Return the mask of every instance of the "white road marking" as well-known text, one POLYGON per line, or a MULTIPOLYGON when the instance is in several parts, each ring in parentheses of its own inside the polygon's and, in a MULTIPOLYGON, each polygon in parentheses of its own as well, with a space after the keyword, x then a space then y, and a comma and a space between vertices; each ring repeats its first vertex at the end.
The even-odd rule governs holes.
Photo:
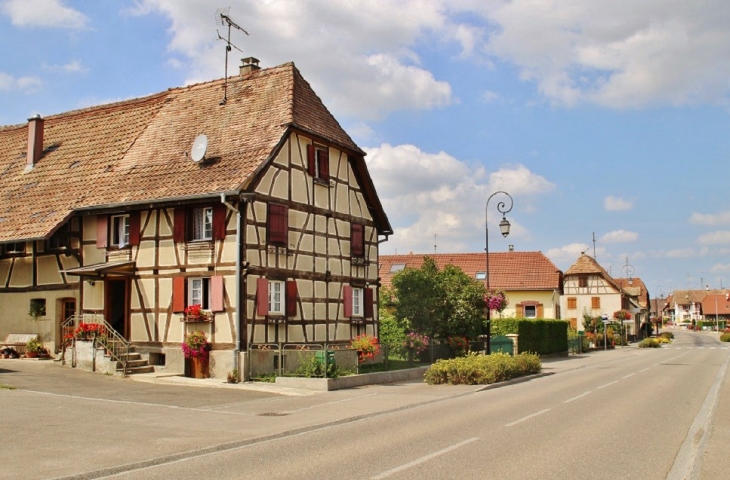
POLYGON ((626 375, 623 377, 621 378, 624 379, 628 378, 630 377, 634 375, 635 375, 635 373, 631 373, 631 374, 626 375))
POLYGON ((618 381, 614 381, 609 383, 608 383, 598 387, 595 388, 599 389, 604 388, 616 383, 618 383, 618 381))
POLYGON ((530 419, 540 415, 547 412, 551 410, 552 409, 545 409, 543 410, 535 413, 522 418, 511 423, 505 425, 505 427, 510 427, 530 419))
POLYGON ((383 472, 378 475, 370 478, 376 480, 386 478, 394 474, 425 462, 431 459, 454 450, 474 441, 479 440, 479 437, 474 437, 458 443, 420 458, 408 463, 387 471, 383 472))
POLYGON ((577 396, 564 401, 564 403, 569 403, 576 400, 581 398, 591 393, 591 391, 586 391, 588 392, 584 392, 584 393, 577 396))

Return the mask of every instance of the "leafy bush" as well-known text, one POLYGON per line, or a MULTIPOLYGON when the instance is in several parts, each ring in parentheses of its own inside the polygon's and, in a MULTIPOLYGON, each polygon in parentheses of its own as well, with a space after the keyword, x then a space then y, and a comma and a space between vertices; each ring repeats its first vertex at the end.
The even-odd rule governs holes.
POLYGON ((720 341, 725 342, 730 342, 730 333, 723 333, 720 337, 720 341))
POLYGON ((671 343, 672 340, 670 338, 659 336, 661 337, 657 337, 656 339, 659 344, 667 344, 671 343))
POLYGON ((644 338, 638 345, 639 348, 657 348, 661 347, 660 343, 654 338, 644 338))
POLYGON ((666 338, 669 339, 674 339, 674 335, 673 332, 669 331, 665 331, 665 332, 660 333, 660 337, 666 338))
POLYGON ((456 384, 479 385, 495 383, 526 375, 538 373, 541 371, 541 363, 539 358, 536 354, 524 353, 513 356, 508 354, 498 353, 490 355, 483 355, 475 353, 470 353, 466 356, 445 360, 439 360, 426 371, 424 378, 428 384, 456 384))

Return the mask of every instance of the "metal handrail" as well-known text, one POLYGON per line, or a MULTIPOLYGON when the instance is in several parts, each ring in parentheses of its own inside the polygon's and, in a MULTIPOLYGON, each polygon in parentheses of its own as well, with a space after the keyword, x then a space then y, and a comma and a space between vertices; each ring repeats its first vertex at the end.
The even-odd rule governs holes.
POLYGON ((63 364, 65 364, 65 351, 68 345, 68 340, 67 335, 71 334, 70 339, 75 348, 76 338, 73 334, 81 323, 101 325, 92 337, 93 347, 103 346, 112 360, 122 363, 123 376, 127 376, 128 365, 131 343, 129 342, 106 321, 102 315, 92 314, 83 314, 70 316, 64 323, 62 327, 63 345, 62 354, 63 364))

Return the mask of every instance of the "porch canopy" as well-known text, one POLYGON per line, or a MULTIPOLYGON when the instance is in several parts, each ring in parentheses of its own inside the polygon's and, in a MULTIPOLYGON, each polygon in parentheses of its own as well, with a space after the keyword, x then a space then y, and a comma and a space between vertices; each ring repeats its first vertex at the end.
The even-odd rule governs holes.
POLYGON ((131 260, 124 260, 122 261, 100 263, 63 270, 63 273, 84 277, 89 277, 100 278, 108 274, 128 276, 133 275, 135 265, 135 261, 131 260))

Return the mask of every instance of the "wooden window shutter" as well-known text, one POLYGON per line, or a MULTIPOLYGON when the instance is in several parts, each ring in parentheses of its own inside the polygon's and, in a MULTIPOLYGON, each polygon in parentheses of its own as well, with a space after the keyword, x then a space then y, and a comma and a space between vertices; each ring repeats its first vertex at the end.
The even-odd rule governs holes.
POLYGON ((373 289, 369 288, 364 288, 364 314, 365 318, 373 318, 374 307, 373 303, 373 289))
POLYGON ((172 300, 173 312, 176 313, 183 312, 185 308, 185 293, 186 291, 185 286, 186 284, 185 277, 173 277, 173 287, 172 300))
POLYGON ((104 215, 97 215, 97 248, 106 248, 108 245, 108 216, 104 215))
POLYGON ((267 230, 269 243, 274 243, 286 245, 288 242, 288 209, 286 206, 275 204, 268 204, 268 221, 267 230))
POLYGON ((364 225, 355 223, 351 223, 351 254, 354 256, 360 257, 364 256, 364 225))
POLYGON ((212 312, 220 312, 225 311, 224 304, 224 285, 222 276, 212 276, 211 279, 211 300, 210 304, 212 312))
POLYGON ((544 308, 543 304, 538 304, 537 307, 537 318, 544 318, 544 308))
POLYGON ((286 281, 285 312, 287 317, 292 317, 296 316, 297 312, 297 282, 292 280, 292 281, 286 281))
POLYGON ((268 315, 268 280, 262 277, 257 279, 256 284, 257 284, 256 299, 256 311, 258 316, 264 316, 268 315))
POLYGON ((227 207, 222 204, 215 204, 213 207, 213 240, 221 240, 225 238, 226 234, 226 221, 227 207))
POLYGON ((319 150, 318 155, 319 177, 325 180, 329 180, 329 158, 328 151, 324 150, 319 150))
POLYGON ((520 303, 521 304, 516 304, 516 318, 523 318, 524 316, 524 309, 522 304, 520 303))
POLYGON ((591 308, 594 309, 599 309, 601 308, 600 301, 600 297, 592 297, 591 300, 591 304, 592 304, 591 308))
POLYGON ((308 173, 315 178, 316 174, 316 152, 315 148, 313 144, 309 144, 307 147, 307 157, 308 173))
POLYGON ((184 208, 180 207, 175 208, 174 212, 173 239, 175 243, 184 243, 186 240, 186 212, 184 208))
POLYGON ((570 309, 576 309, 577 307, 577 298, 575 297, 568 297, 567 302, 567 308, 570 309))
POLYGON ((346 317, 352 317, 352 287, 348 285, 343 286, 344 316, 346 317))
POLYGON ((141 235, 140 212, 133 212, 129 214, 129 245, 136 246, 140 244, 140 239, 141 235))

